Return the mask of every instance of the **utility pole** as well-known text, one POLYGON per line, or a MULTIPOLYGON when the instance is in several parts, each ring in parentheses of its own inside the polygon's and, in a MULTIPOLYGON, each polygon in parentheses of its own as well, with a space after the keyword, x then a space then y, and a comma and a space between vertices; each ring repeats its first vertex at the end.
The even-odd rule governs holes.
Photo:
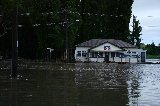
POLYGON ((66 35, 66 43, 65 41, 66 45, 66 63, 70 61, 69 57, 70 53, 69 55, 70 51, 69 53, 69 43, 68 32, 68 28, 74 23, 70 23, 68 26, 66 25, 65 33, 66 35))
POLYGON ((134 45, 135 33, 135 28, 136 16, 133 15, 133 27, 132 38, 131 37, 132 41, 131 39, 133 45, 134 45))
POLYGON ((16 78, 17 76, 18 70, 17 72, 18 60, 18 8, 16 5, 13 11, 13 18, 12 33, 12 73, 11 74, 12 78, 16 78))
POLYGON ((65 38, 65 61, 67 64, 68 60, 68 32, 67 19, 68 11, 66 3, 64 6, 64 11, 63 9, 64 15, 64 23, 67 23, 65 24, 64 24, 65 38))
POLYGON ((66 35, 66 63, 67 63, 69 59, 68 58, 68 53, 69 55, 68 50, 68 38, 67 27, 66 29, 66 33, 65 31, 66 35))

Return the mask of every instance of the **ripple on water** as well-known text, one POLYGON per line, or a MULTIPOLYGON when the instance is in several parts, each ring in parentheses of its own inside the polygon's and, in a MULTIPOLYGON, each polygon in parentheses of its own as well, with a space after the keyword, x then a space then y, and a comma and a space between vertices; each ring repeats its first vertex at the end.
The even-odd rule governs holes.
POLYGON ((41 64, 41 69, 36 69, 37 65, 30 67, 29 62, 28 65, 23 65, 25 68, 19 68, 24 70, 19 71, 18 79, 14 80, 15 79, 9 79, 10 70, 0 71, 0 105, 5 105, 7 106, 10 102, 11 94, 17 92, 17 103, 22 104, 25 106, 57 106, 61 105, 76 106, 77 104, 80 106, 129 106, 158 106, 160 103, 159 99, 160 97, 160 65, 156 64, 122 64, 124 65, 117 64, 95 63, 60 64, 56 65, 41 64), (25 67, 33 68, 34 69, 27 69, 25 67), (11 87, 11 81, 13 85, 11 87))

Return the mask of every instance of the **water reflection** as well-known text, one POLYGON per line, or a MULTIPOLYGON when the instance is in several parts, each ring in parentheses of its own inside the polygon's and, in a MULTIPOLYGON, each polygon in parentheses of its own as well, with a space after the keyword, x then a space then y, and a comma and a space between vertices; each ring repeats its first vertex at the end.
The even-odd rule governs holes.
POLYGON ((110 65, 104 64, 88 64, 88 66, 82 66, 83 64, 79 66, 76 67, 86 67, 78 70, 76 70, 76 85, 78 86, 79 94, 79 100, 80 106, 102 106, 106 105, 111 106, 125 106, 129 101, 128 96, 128 92, 127 88, 128 88, 126 81, 128 77, 128 72, 126 72, 129 67, 129 65, 122 65, 114 64, 110 65), (90 67, 94 67, 95 68, 90 68, 90 67))
POLYGON ((43 63, 40 65, 36 63, 31 63, 25 64, 20 64, 19 74, 17 79, 10 79, 10 69, 5 67, 1 65, 0 72, 0 106, 132 106, 136 105, 145 106, 158 106, 160 102, 159 100, 160 96, 160 72, 159 74, 160 69, 160 65, 156 64, 152 65, 146 64, 148 65, 142 64, 113 64, 97 63, 93 63, 61 64, 55 64, 43 63))
POLYGON ((35 70, 33 66, 31 70, 25 69, 21 70, 19 74, 17 79, 11 79, 8 77, 10 73, 9 70, 1 70, 0 72, 5 74, 0 74, 0 84, 4 86, 0 87, 1 96, 0 94, 0 106, 75 106, 76 103, 77 105, 76 98, 76 89, 74 79, 74 72, 72 71, 65 71, 60 68, 63 66, 54 66, 52 70, 46 69, 39 70, 35 70))

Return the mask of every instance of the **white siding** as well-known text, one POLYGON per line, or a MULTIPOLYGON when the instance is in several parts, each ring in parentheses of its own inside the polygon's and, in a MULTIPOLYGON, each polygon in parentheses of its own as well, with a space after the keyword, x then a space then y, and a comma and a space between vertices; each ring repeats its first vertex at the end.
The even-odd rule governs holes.
MULTIPOLYGON (((137 63, 137 58, 130 58, 130 62, 133 63, 137 63)), ((121 58, 117 57, 115 59, 114 57, 114 62, 121 62, 121 58)), ((122 58, 122 62, 128 62, 129 64, 129 58, 122 58)), ((139 58, 138 60, 140 60, 139 58)))
POLYGON ((89 61, 94 62, 104 62, 104 58, 89 58, 89 61))
POLYGON ((82 51, 84 51, 88 52, 88 49, 91 49, 88 47, 76 47, 75 54, 75 60, 78 61, 82 61, 83 62, 88 60, 88 57, 84 57, 81 55, 81 56, 77 56, 77 52, 80 51, 81 51, 81 53, 82 55, 82 51))
MULTIPOLYGON (((92 49, 91 50, 95 52, 103 52, 103 56, 105 56, 105 52, 109 52, 109 61, 111 62, 115 61, 113 62, 121 62, 121 58, 117 57, 114 57, 114 61, 113 58, 111 56, 111 52, 115 52, 121 50, 121 49, 109 43, 106 43, 104 44, 92 49), (110 47, 110 49, 104 50, 105 45, 106 47, 110 47)), ((76 47, 75 54, 75 59, 76 61, 80 61, 84 62, 89 60, 91 62, 104 62, 104 58, 91 58, 91 56, 88 60, 88 56, 84 57, 83 55, 82 57, 82 51, 86 51, 84 52, 88 53, 88 49, 91 49, 88 47, 76 47), (81 51, 81 56, 77 56, 77 52, 80 51, 81 51)), ((128 50, 129 51, 130 49, 131 54, 129 55, 137 55, 141 56, 141 52, 145 52, 146 54, 146 50, 139 49, 135 48, 123 48, 127 51, 125 53, 126 55, 128 50)), ((131 57, 127 56, 126 58, 122 58, 122 62, 129 62, 129 58, 130 60, 130 62, 133 63, 137 63, 137 58, 132 56, 131 57)), ((141 58, 142 57, 138 58, 138 62, 141 62, 141 58)))
POLYGON ((102 52, 109 52, 114 51, 121 50, 121 49, 109 43, 106 43, 104 44, 90 50, 102 52), (105 45, 106 46, 109 46, 110 48, 110 50, 104 50, 105 45))
MULTIPOLYGON (((130 50, 131 54, 129 55, 135 55, 131 52, 136 52, 136 54, 134 54, 140 56, 140 58, 138 60, 140 63, 141 61, 141 52, 145 52, 146 55, 146 50, 134 48, 123 48, 127 50, 126 52, 130 50)), ((137 62, 137 58, 132 58, 134 57, 131 58, 133 61, 130 62, 135 62, 135 59, 136 59, 136 63, 137 62)))

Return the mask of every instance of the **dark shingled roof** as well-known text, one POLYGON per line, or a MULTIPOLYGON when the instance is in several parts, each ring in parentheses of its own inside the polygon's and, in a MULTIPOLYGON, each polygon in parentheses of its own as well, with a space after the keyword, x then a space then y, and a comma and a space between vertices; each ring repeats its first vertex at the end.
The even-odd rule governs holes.
POLYGON ((91 40, 81 43, 75 46, 78 47, 89 47, 93 48, 101 45, 105 43, 109 43, 120 48, 136 48, 136 46, 128 43, 121 40, 109 39, 91 39, 91 40))

